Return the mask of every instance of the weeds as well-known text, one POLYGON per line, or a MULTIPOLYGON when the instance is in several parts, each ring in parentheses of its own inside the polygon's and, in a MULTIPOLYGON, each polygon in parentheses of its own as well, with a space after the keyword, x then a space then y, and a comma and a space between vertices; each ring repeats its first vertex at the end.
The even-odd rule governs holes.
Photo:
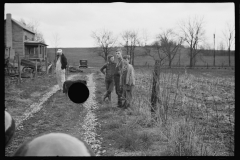
POLYGON ((117 148, 132 152, 142 151, 142 155, 154 155, 160 153, 157 155, 180 156, 205 156, 228 155, 233 155, 234 151, 234 85, 234 78, 225 78, 215 77, 210 75, 205 76, 189 74, 186 69, 183 73, 178 72, 177 74, 161 71, 158 84, 158 89, 156 115, 156 120, 153 120, 151 113, 151 104, 150 100, 152 91, 152 82, 153 78, 151 72, 136 72, 136 85, 134 90, 131 108, 131 115, 125 115, 115 110, 103 107, 99 112, 107 114, 105 118, 111 123, 104 124, 104 130, 109 130, 106 136, 107 139, 115 140, 117 148), (150 131, 140 132, 144 129, 148 129, 158 128, 161 134, 155 135, 150 134, 150 131), (163 147, 158 151, 154 150, 154 146, 159 145, 158 143, 162 143, 163 147), (118 119, 118 121, 114 121, 113 118, 118 119))
MULTIPOLYGON (((232 102, 234 102, 233 96, 234 82, 233 78, 210 77, 206 77, 200 76, 196 77, 186 71, 183 75, 164 72, 162 71, 159 78, 158 87, 158 100, 156 114, 158 120, 153 122, 157 125, 151 127, 157 126, 164 130, 169 140, 167 149, 162 154, 171 155, 222 155, 228 153, 228 155, 233 155, 234 149, 234 122, 233 118, 234 112, 231 112, 230 106, 224 109, 220 109, 226 104, 226 97, 230 97, 232 102), (226 123, 228 127, 224 129, 221 126, 225 125, 226 123), (224 132, 227 132, 229 136, 223 136, 224 132), (223 119, 222 121, 220 124, 220 118, 223 119), (218 94, 223 92, 225 94, 218 94)), ((136 90, 133 99, 134 114, 140 115, 137 124, 143 127, 147 127, 152 118, 150 112, 150 105, 149 101, 151 94, 151 87, 152 77, 151 73, 136 74, 136 90)))

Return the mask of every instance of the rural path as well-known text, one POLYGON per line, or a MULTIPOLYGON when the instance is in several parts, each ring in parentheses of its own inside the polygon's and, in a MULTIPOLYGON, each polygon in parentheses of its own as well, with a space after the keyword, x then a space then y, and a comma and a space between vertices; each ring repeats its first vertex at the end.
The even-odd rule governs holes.
MULTIPOLYGON (((85 140, 93 149, 97 155, 101 155, 101 138, 96 133, 96 127, 99 125, 94 111, 98 106, 95 100, 95 83, 93 79, 93 73, 86 75, 87 84, 90 94, 88 100, 83 104, 76 104, 70 101, 70 100, 66 95, 59 91, 59 87, 57 85, 53 86, 49 92, 43 95, 43 97, 38 101, 40 102, 32 104, 16 121, 17 128, 13 139, 11 143, 5 150, 5 156, 9 156, 13 154, 16 150, 25 140, 38 136, 42 134, 46 134, 52 132, 60 132, 69 134, 80 138, 85 140)), ((83 79, 83 77, 79 74, 68 75, 68 80, 79 79, 83 79)))

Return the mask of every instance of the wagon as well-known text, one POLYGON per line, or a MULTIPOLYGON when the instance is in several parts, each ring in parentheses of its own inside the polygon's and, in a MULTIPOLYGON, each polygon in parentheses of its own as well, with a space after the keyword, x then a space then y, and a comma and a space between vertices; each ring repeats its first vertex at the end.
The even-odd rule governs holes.
POLYGON ((88 63, 87 65, 88 61, 86 60, 82 60, 78 61, 80 62, 79 68, 84 67, 84 68, 88 68, 88 63))
MULTIPOLYGON (((22 72, 31 71, 29 72, 34 73, 36 69, 35 70, 36 66, 36 62, 32 59, 33 60, 25 59, 21 59, 21 64, 23 67, 22 72)), ((42 66, 40 62, 37 62, 37 70, 38 72, 42 70, 42 66)))

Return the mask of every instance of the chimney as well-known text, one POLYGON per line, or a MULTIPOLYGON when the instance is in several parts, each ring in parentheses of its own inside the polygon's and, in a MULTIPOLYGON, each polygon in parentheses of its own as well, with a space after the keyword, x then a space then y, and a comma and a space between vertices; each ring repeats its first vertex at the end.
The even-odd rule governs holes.
POLYGON ((6 40, 7 44, 6 42, 7 47, 11 47, 12 49, 12 23, 11 14, 8 13, 6 16, 6 40))

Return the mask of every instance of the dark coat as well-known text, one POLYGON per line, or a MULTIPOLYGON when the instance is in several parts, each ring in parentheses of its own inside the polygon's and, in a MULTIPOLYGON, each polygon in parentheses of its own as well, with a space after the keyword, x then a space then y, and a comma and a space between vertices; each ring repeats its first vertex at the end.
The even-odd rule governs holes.
POLYGON ((67 59, 63 53, 62 54, 60 58, 61 58, 61 65, 62 63, 61 68, 62 69, 66 69, 67 65, 67 59))
POLYGON ((120 77, 121 72, 124 60, 123 59, 119 59, 117 64, 116 65, 114 76, 119 77, 120 77))
POLYGON ((113 79, 114 73, 115 73, 116 63, 112 62, 109 62, 105 64, 100 70, 104 75, 105 73, 105 79, 107 80, 109 80, 113 79), (106 70, 104 73, 104 68, 106 70))

